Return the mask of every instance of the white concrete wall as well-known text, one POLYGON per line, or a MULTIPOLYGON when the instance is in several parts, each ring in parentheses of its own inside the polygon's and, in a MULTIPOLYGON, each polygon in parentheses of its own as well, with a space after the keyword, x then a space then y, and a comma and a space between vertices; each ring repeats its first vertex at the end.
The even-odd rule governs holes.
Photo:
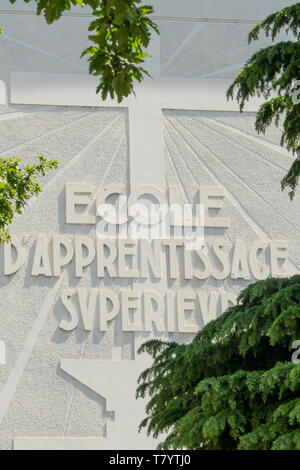
MULTIPOLYGON (((2 104, 0 110, 0 152, 4 157, 17 156, 30 163, 34 156, 42 154, 60 161, 59 169, 46 175, 42 180, 44 190, 38 200, 34 200, 12 226, 12 233, 26 240, 27 256, 25 266, 14 275, 5 276, 3 269, 3 246, 0 246, 0 340, 6 343, 6 365, 0 363, 0 449, 11 449, 15 438, 23 437, 32 439, 16 440, 15 448, 133 448, 132 440, 126 441, 127 425, 126 417, 135 413, 134 400, 129 399, 131 371, 120 363, 113 369, 117 360, 133 361, 135 357, 134 333, 122 332, 120 319, 110 323, 107 333, 85 332, 81 324, 74 332, 66 333, 58 327, 66 314, 59 297, 63 287, 86 288, 107 286, 119 292, 121 288, 143 287, 143 281, 98 279, 93 264, 82 279, 75 278, 73 261, 65 270, 62 279, 31 276, 30 269, 37 234, 61 233, 70 236, 95 233, 94 227, 65 224, 64 183, 72 181, 87 181, 96 185, 123 183, 130 190, 133 162, 128 137, 130 126, 127 107, 104 107, 99 98, 99 106, 61 106, 59 102, 47 107, 44 102, 33 105, 29 98, 21 104, 11 103, 11 72, 31 72, 82 75, 84 81, 88 69, 79 56, 88 43, 86 31, 91 18, 79 8, 50 26, 33 14, 34 7, 19 0, 14 6, 1 4, 0 17, 4 34, 0 39, 0 79, 5 82, 7 104, 2 104), (61 369, 60 361, 66 359, 91 361, 74 367, 66 362, 61 369), (115 380, 111 386, 101 381, 103 377, 115 380), (87 371, 96 371, 97 380, 87 375, 87 371)), ((249 246, 256 239, 287 240, 289 244, 289 271, 297 273, 300 267, 299 232, 299 193, 292 203, 280 189, 280 181, 293 160, 279 146, 280 132, 273 127, 263 138, 254 131, 255 112, 241 114, 221 108, 211 108, 204 99, 193 105, 193 109, 162 110, 164 149, 161 161, 161 176, 165 189, 170 185, 178 186, 182 202, 192 202, 199 186, 222 186, 226 191, 225 214, 232 220, 229 230, 207 230, 206 237, 209 242, 224 237, 230 246, 241 236, 249 246)), ((160 47, 161 76, 165 79, 182 79, 182 86, 189 87, 188 79, 232 80, 253 51, 270 41, 263 39, 259 44, 247 46, 247 34, 253 23, 278 8, 294 2, 272 0, 263 2, 190 0, 183 2, 154 2, 161 32, 160 47)), ((163 289, 227 290, 238 293, 249 281, 228 279, 224 281, 186 281, 182 273, 179 280, 164 279, 163 289)), ((144 436, 135 446, 154 447, 153 443, 144 436)), ((173 334, 177 341, 190 341, 193 335, 173 334)), ((27 81, 28 96, 35 95, 27 81)), ((147 149, 152 145, 152 141, 143 143, 147 149)), ((136 335, 138 343, 145 335, 136 335)))

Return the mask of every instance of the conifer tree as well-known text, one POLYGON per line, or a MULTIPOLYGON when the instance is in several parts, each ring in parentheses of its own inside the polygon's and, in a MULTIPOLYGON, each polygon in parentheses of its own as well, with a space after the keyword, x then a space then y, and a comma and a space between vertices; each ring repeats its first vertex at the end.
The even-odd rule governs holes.
POLYGON ((289 188, 289 197, 293 199, 300 174, 300 2, 292 6, 287 7, 269 16, 250 31, 248 38, 249 43, 259 39, 259 35, 263 32, 274 42, 280 32, 284 31, 291 36, 291 40, 278 42, 255 53, 247 62, 227 91, 227 98, 233 98, 235 93, 240 106, 242 112, 246 102, 255 95, 262 96, 266 101, 261 105, 256 118, 255 127, 258 133, 264 133, 272 122, 276 125, 280 123, 283 127, 281 139, 281 145, 286 147, 296 158, 281 183, 282 189, 289 188))
POLYGON ((157 438, 161 433, 168 433, 160 447, 164 449, 181 449, 220 450, 251 449, 269 450, 300 449, 300 365, 297 359, 296 341, 300 339, 300 274, 290 278, 280 279, 272 278, 249 285, 240 295, 236 306, 232 306, 222 315, 205 326, 190 344, 186 345, 156 340, 148 341, 140 348, 140 352, 148 352, 153 358, 153 365, 140 375, 137 397, 151 396, 146 409, 147 415, 141 425, 157 438))

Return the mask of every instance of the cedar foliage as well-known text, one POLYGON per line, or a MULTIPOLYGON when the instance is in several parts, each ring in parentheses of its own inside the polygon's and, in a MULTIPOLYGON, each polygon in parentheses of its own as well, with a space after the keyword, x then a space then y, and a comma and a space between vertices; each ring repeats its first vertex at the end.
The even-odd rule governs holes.
POLYGON ((156 438, 163 432, 168 435, 160 445, 161 449, 184 449, 217 450, 254 449, 267 450, 300 449, 300 364, 292 362, 292 343, 300 338, 300 274, 290 278, 278 279, 272 278, 252 284, 241 292, 236 306, 231 307, 222 315, 205 326, 188 345, 152 340, 143 344, 139 352, 148 352, 153 358, 153 365, 140 375, 137 397, 151 396, 146 410, 147 416, 140 425, 156 438))
POLYGON ((299 85, 300 75, 300 2, 292 6, 287 7, 269 16, 250 31, 248 38, 249 43, 259 39, 259 35, 264 32, 274 42, 280 32, 287 31, 295 40, 282 41, 256 52, 247 62, 227 91, 227 99, 233 99, 236 91, 236 98, 240 105, 240 112, 244 110, 245 102, 256 95, 261 96, 266 100, 260 107, 256 119, 255 128, 258 133, 265 133, 266 129, 273 123, 277 126, 282 122, 283 128, 281 138, 281 145, 285 147, 296 157, 288 172, 282 180, 281 185, 282 189, 289 188, 289 197, 293 199, 300 175, 300 89, 299 85))

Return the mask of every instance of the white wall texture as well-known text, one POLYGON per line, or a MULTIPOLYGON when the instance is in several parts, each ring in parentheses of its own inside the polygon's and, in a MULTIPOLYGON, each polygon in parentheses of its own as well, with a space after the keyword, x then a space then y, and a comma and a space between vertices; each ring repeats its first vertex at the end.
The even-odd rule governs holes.
MULTIPOLYGON (((65 223, 64 185, 69 181, 88 181, 96 185, 122 183, 130 189, 128 129, 128 112, 126 108, 17 104, 10 103, 11 72, 33 72, 77 74, 87 75, 87 65, 78 57, 88 43, 86 31, 91 18, 79 8, 50 26, 34 15, 32 6, 19 1, 14 6, 1 4, 0 21, 4 33, 0 39, 0 80, 5 82, 7 103, 0 106, 0 150, 2 157, 17 156, 30 163, 34 156, 42 154, 60 161, 59 169, 42 178, 44 190, 40 197, 31 201, 24 214, 18 217, 12 227, 12 234, 25 238, 29 256, 25 266, 12 276, 3 276, 3 246, 0 246, 0 339, 6 343, 6 365, 0 364, 0 446, 1 450, 13 448, 15 437, 31 438, 27 446, 57 448, 63 447, 64 438, 73 438, 69 446, 104 448, 110 427, 106 427, 107 421, 114 421, 126 434, 126 422, 119 423, 113 409, 107 409, 105 397, 60 369, 60 359, 108 360, 116 359, 135 360, 133 333, 122 333, 119 319, 109 325, 107 333, 85 332, 81 326, 72 333, 63 332, 58 326, 65 314, 58 295, 63 287, 95 287, 108 286, 118 291, 122 288, 131 288, 135 280, 97 280, 93 264, 82 279, 75 278, 73 262, 66 268, 62 280, 31 276, 28 267, 33 255, 33 243, 37 234, 91 234, 95 229, 88 226, 70 226, 65 223), (76 438, 95 438, 96 442, 81 440, 76 438), (51 439, 39 442, 38 437, 51 439), (96 440, 103 436, 102 444, 96 440)), ((262 236, 268 239, 284 239, 289 241, 290 264, 297 273, 300 267, 299 233, 300 229, 299 192, 291 203, 286 193, 280 192, 280 182, 293 160, 279 145, 280 131, 272 127, 265 136, 257 136, 254 128, 255 112, 241 114, 237 111, 206 110, 199 102, 199 110, 163 110, 163 137, 164 141, 163 176, 164 185, 178 185, 183 202, 192 202, 198 186, 219 185, 227 190, 225 213, 231 218, 231 227, 222 233, 218 229, 207 231, 208 241, 223 236, 231 243, 240 236, 248 243, 262 236)), ((161 32, 160 74, 165 78, 204 79, 233 79, 252 52, 268 43, 266 38, 258 44, 247 46, 247 32, 256 21, 275 9, 293 3, 273 0, 263 2, 229 1, 193 1, 173 2, 154 2, 161 32)), ((238 293, 248 282, 230 280, 186 281, 182 275, 179 281, 165 280, 168 288, 225 289, 238 293)), ((126 390, 120 377, 119 400, 126 403, 126 390)), ((178 341, 190 341, 193 335, 173 335, 178 341)), ((153 446, 152 441, 142 441, 141 446, 153 446)), ((109 446, 125 446, 117 440, 109 446)), ((15 447, 27 445, 20 441, 15 447)))

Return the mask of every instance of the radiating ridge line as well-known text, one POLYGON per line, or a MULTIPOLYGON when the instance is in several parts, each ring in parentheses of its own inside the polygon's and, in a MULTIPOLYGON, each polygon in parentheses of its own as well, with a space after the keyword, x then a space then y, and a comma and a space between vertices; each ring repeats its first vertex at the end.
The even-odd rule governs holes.
MULTIPOLYGON (((235 196, 231 192, 226 186, 227 195, 232 204, 239 212, 249 226, 260 236, 262 240, 266 242, 270 242, 271 240, 270 236, 265 231, 252 217, 240 202, 236 200, 235 196)), ((214 180, 220 185, 224 187, 223 183, 219 179, 207 166, 199 157, 194 151, 191 146, 181 134, 177 130, 171 122, 172 127, 179 137, 184 141, 186 145, 190 150, 192 154, 197 161, 200 162, 214 180)), ((299 268, 293 263, 289 257, 287 260, 287 265, 290 274, 296 273, 300 272, 299 268)), ((201 145, 205 148, 207 152, 214 156, 214 154, 204 146, 204 145, 197 141, 201 145)), ((187 132, 195 139, 195 137, 182 125, 187 132)), ((222 165, 226 168, 224 164, 222 165)))
MULTIPOLYGON (((53 183, 55 183, 64 173, 67 170, 78 160, 84 155, 89 148, 93 146, 96 142, 102 138, 103 134, 116 122, 124 115, 120 114, 115 118, 95 137, 82 149, 65 165, 62 167, 61 171, 57 172, 53 178, 45 184, 42 188, 43 193, 51 187, 53 183)), ((26 207, 31 207, 39 198, 31 198, 28 203, 26 207)))
POLYGON ((12 119, 22 118, 28 116, 28 114, 23 112, 19 112, 17 111, 15 112, 1 113, 0 116, 0 121, 4 121, 12 119))
POLYGON ((0 425, 12 400, 19 383, 22 377, 28 361, 31 356, 33 350, 40 333, 45 322, 50 309, 52 306, 55 300, 61 285, 63 279, 62 275, 56 282, 52 289, 48 293, 40 311, 39 311, 23 347, 9 376, 0 395, 0 425))
POLYGON ((189 203, 189 198, 187 194, 184 186, 179 176, 178 171, 177 171, 170 153, 167 142, 166 144, 165 142, 165 150, 166 152, 172 167, 176 179, 178 183, 184 198, 187 203, 189 203))
MULTIPOLYGON (((214 59, 209 62, 206 62, 203 64, 202 65, 208 66, 213 64, 225 58, 225 57, 229 57, 238 52, 240 52, 246 49, 248 49, 249 46, 246 44, 245 46, 238 48, 225 54, 223 54, 218 57, 214 59)), ((199 66, 193 70, 195 70, 195 73, 197 69, 198 71, 201 66, 199 66)), ((192 72, 188 72, 189 75, 192 72)), ((202 77, 202 75, 199 75, 199 77, 202 77)), ((244 61, 243 64, 244 66, 244 61)))
POLYGON ((110 127, 122 117, 122 115, 119 115, 115 118, 98 134, 82 149, 65 165, 64 166, 60 172, 55 174, 55 175, 49 182, 44 185, 42 189, 44 191, 57 179, 68 169, 80 158, 81 158, 83 154, 99 140, 100 140, 110 127))
POLYGON ((57 55, 30 44, 23 41, 17 39, 11 36, 6 33, 3 33, 1 39, 5 40, 6 39, 9 41, 13 42, 25 48, 27 48, 45 55, 55 59, 59 61, 61 61, 78 68, 82 70, 86 71, 86 67, 82 65, 72 61, 68 59, 57 55))
MULTIPOLYGON (((166 127, 168 133, 174 144, 177 148, 182 159, 197 185, 198 186, 199 186, 199 182, 196 179, 193 173, 190 168, 190 167, 179 148, 172 135, 169 129, 168 128, 168 124, 166 127)), ((233 241, 228 233, 226 231, 225 235, 230 242, 231 243, 233 243, 233 241)), ((178 134, 177 130, 175 128, 175 132, 178 134)), ((173 128, 175 127, 171 125, 172 129, 173 128)), ((205 167, 204 167, 206 171, 207 171, 205 167)), ((189 200, 188 202, 190 202, 189 200)), ((172 159, 172 156, 171 157, 172 159)))
POLYGON ((199 78, 209 78, 213 77, 217 74, 219 73, 231 71, 237 69, 240 71, 244 64, 244 62, 239 62, 241 63, 235 62, 237 63, 232 64, 229 66, 223 67, 215 70, 211 72, 206 73, 196 76, 199 78))
MULTIPOLYGON (((264 199, 264 197, 257 193, 258 192, 249 185, 238 175, 231 169, 224 164, 219 157, 202 142, 198 141, 197 141, 201 147, 202 146, 208 152, 216 159, 217 159, 221 166, 222 166, 245 186, 248 190, 252 192, 258 197, 267 205, 271 208, 272 211, 276 213, 279 217, 286 221, 291 228, 298 233, 300 233, 298 229, 294 227, 292 223, 276 210, 269 202, 264 199)), ((187 133, 188 133, 195 139, 193 135, 183 124, 179 123, 178 122, 176 118, 175 117, 176 122, 184 128, 187 133)), ((183 136, 181 136, 184 140, 186 143, 186 141, 183 136)), ((174 129, 176 130, 175 126, 174 129)))
MULTIPOLYGON (((93 198, 91 198, 91 204, 96 200, 102 188, 101 187, 105 182, 108 175, 113 165, 121 147, 124 142, 127 136, 123 136, 123 137, 119 142, 107 167, 99 185, 99 190, 94 192, 93 198)), ((92 169, 88 174, 87 179, 89 176, 92 172, 92 169)), ((93 167, 94 169, 97 163, 96 163, 94 167, 93 167)))
MULTIPOLYGON (((169 149, 169 146, 166 141, 166 145, 169 157, 171 161, 173 169, 179 182, 181 183, 181 187, 185 195, 187 203, 191 203, 190 197, 189 196, 181 179, 179 175, 179 173, 176 167, 175 162, 169 149)), ((184 161, 185 165, 195 182, 198 188, 199 184, 196 179, 194 175, 191 171, 186 162, 177 144, 171 134, 168 128, 168 126, 165 126, 165 127, 170 139, 173 143, 175 147, 176 147, 180 157, 184 161)))
POLYGON ((49 109, 51 110, 55 108, 54 106, 47 106, 47 110, 46 107, 45 106, 39 107, 36 106, 36 109, 31 109, 30 111, 27 107, 27 109, 19 108, 24 110, 20 111, 22 110, 18 111, 17 110, 9 112, 0 113, 0 121, 4 121, 14 119, 29 117, 35 114, 36 113, 41 112, 46 110, 48 111, 49 109))
MULTIPOLYGON (((99 185, 100 186, 104 184, 111 168, 117 156, 122 144, 124 143, 126 137, 124 136, 120 141, 117 147, 103 176, 99 185)), ((67 435, 66 434, 72 409, 73 404, 74 402, 76 390, 77 388, 75 384, 74 386, 68 411, 64 427, 63 436, 67 435)), ((82 350, 80 354, 80 359, 82 360, 86 346, 89 336, 88 332, 87 335, 83 344, 82 350)), ((98 192, 97 190, 91 201, 91 205, 92 204, 99 194, 100 189, 100 187, 98 192)), ((92 169, 87 176, 87 180, 89 176, 93 171, 93 169, 92 169)), ((96 168, 95 167, 97 163, 96 163, 93 168, 96 168)))
MULTIPOLYGON (((252 20, 237 18, 209 18, 174 16, 165 16, 149 15, 150 18, 155 20, 184 21, 193 22, 224 23, 233 24, 250 24, 256 25, 262 19, 252 20)), ((36 16, 36 11, 20 10, 14 10, 0 9, 1 14, 21 15, 19 14, 25 15, 36 16)), ((68 17, 72 17, 81 18, 81 17, 88 18, 93 18, 92 13, 83 13, 68 11, 70 12, 63 12, 62 16, 68 17)))
MULTIPOLYGON (((75 383, 73 386, 73 390, 67 414, 63 432, 63 437, 65 437, 69 423, 71 412, 75 397, 77 387, 75 383)), ((88 338, 89 338, 89 332, 86 332, 86 337, 84 341, 82 349, 80 353, 80 360, 84 359, 83 358, 84 353, 88 338)))
POLYGON ((196 23, 196 24, 189 33, 184 39, 174 52, 170 56, 167 61, 163 66, 162 69, 162 73, 165 71, 174 60, 181 52, 184 48, 198 33, 205 25, 204 23, 196 23))
MULTIPOLYGON (((249 45, 247 44, 246 44, 243 46, 235 49, 214 59, 209 62, 207 62, 203 65, 207 66, 211 65, 217 62, 221 59, 228 57, 229 57, 235 54, 249 49, 249 45)), ((261 48, 263 44, 267 44, 269 42, 266 40, 262 40, 260 46, 261 48)), ((200 66, 193 70, 200 70, 198 69, 202 66, 200 66)), ((242 62, 242 67, 246 61, 246 58, 245 61, 242 62)), ((199 77, 204 77, 204 75, 199 75, 199 77)), ((189 75, 192 72, 188 72, 189 75)))
MULTIPOLYGON (((187 54, 186 54, 179 59, 177 63, 170 67, 168 71, 166 71, 168 75, 169 74, 172 73, 172 70, 185 59, 188 57, 193 56, 194 56, 195 52, 193 51, 191 51, 187 54)), ((211 36, 215 36, 216 32, 214 32, 207 36, 205 40, 201 43, 201 46, 198 51, 200 51, 203 47, 207 43, 211 40, 211 36)), ((217 32, 218 32, 223 29, 224 29, 224 24, 222 24, 218 29, 217 27, 217 32)), ((185 74, 184 75, 185 77, 185 74)))
MULTIPOLYGON (((256 233, 264 240, 268 239, 268 234, 264 230, 248 213, 246 209, 238 202, 233 194, 229 191, 226 186, 226 192, 228 193, 229 199, 233 205, 233 206, 237 208, 239 212, 243 215, 245 220, 253 229, 256 228, 256 233)), ((177 130, 173 124, 171 123, 175 131, 180 138, 185 142, 186 146, 190 149, 191 153, 198 162, 205 168, 208 173, 217 184, 224 187, 224 185, 220 179, 215 174, 203 161, 195 152, 191 146, 181 134, 177 130)))

